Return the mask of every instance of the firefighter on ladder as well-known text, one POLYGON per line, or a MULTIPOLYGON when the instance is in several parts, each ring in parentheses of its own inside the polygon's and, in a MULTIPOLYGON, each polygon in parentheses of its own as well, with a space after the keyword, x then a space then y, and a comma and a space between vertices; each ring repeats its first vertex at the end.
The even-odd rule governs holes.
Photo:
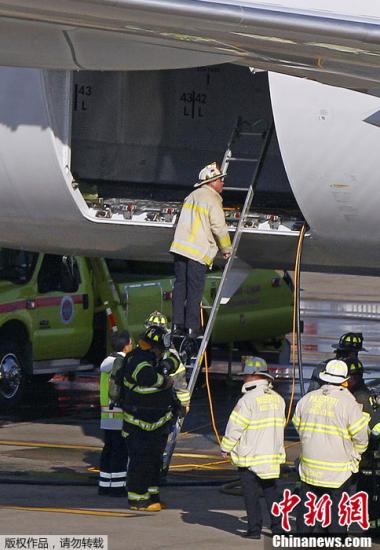
POLYGON ((207 269, 212 264, 219 248, 225 260, 229 258, 232 250, 230 237, 228 231, 222 206, 222 194, 225 176, 215 162, 202 169, 199 174, 199 180, 194 186, 195 190, 186 197, 179 217, 173 241, 169 250, 174 256, 175 282, 173 292, 173 335, 185 335, 190 338, 196 338, 200 331, 200 304, 203 293, 207 269))
POLYGON ((126 492, 126 476, 127 456, 125 440, 122 436, 122 430, 123 414, 121 409, 115 406, 110 402, 109 397, 110 374, 112 369, 118 369, 122 366, 124 358, 132 349, 132 343, 128 330, 112 332, 111 341, 113 352, 109 356, 105 358, 100 367, 100 394, 101 416, 101 427, 104 431, 104 445, 100 459, 100 469, 98 487, 98 494, 102 495, 117 496, 125 496, 126 492))
MULTIPOLYGON (((171 345, 165 352, 163 359, 168 359, 173 355, 177 364, 178 361, 178 367, 169 375, 173 382, 173 388, 181 405, 181 414, 184 416, 190 411, 190 394, 187 388, 186 369, 176 349, 171 345)), ((147 329, 153 327, 161 327, 169 335, 168 322, 167 317, 159 311, 153 311, 148 317, 145 322, 145 326, 147 329)))
POLYGON ((319 375, 322 386, 317 390, 309 392, 298 402, 293 419, 293 423, 300 437, 301 449, 299 471, 301 482, 300 494, 302 505, 298 508, 297 523, 297 533, 311 533, 314 527, 305 525, 304 517, 307 512, 306 502, 308 491, 319 497, 327 493, 331 498, 332 503, 331 518, 331 525, 327 527, 329 534, 344 536, 348 529, 339 523, 338 506, 343 492, 348 491, 352 481, 352 475, 358 472, 360 460, 368 445, 368 428, 369 416, 346 387, 349 377, 348 366, 344 361, 334 359, 328 362, 324 370, 319 375))
POLYGON ((127 441, 129 461, 128 470, 128 499, 131 509, 140 511, 157 512, 167 507, 160 500, 159 483, 162 464, 162 457, 172 420, 178 412, 179 405, 173 390, 173 381, 168 374, 178 369, 178 360, 173 356, 164 359, 166 345, 165 336, 168 336, 163 328, 154 326, 147 329, 140 339, 137 347, 126 356, 122 370, 123 382, 123 388, 120 400, 123 411, 123 435, 127 441))

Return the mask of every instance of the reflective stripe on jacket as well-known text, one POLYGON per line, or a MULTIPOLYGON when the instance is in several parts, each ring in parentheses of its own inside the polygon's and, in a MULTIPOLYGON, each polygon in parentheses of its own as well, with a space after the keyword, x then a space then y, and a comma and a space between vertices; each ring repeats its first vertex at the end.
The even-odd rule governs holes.
POLYGON ((100 367, 100 394, 101 416, 101 429, 118 430, 122 430, 123 416, 122 408, 114 407, 110 410, 109 387, 110 376, 115 360, 119 357, 123 358, 125 354, 112 354, 105 358, 100 367))
POLYGON ((285 415, 285 403, 282 397, 274 391, 268 380, 256 380, 243 385, 243 395, 230 415, 225 434, 222 440, 221 447, 222 451, 230 453, 232 461, 236 466, 248 468, 255 473, 262 479, 278 478, 280 474, 280 464, 285 463, 284 437, 285 415))
POLYGON ((203 264, 211 265, 219 247, 223 254, 231 251, 231 242, 222 205, 222 198, 220 194, 208 185, 203 185, 185 198, 177 225, 173 242, 169 251, 191 259, 203 264))
POLYGON ((293 423, 299 434, 301 445, 301 451, 299 471, 301 480, 312 485, 329 488, 338 488, 354 473, 358 471, 361 455, 366 449, 368 445, 368 429, 369 415, 362 410, 362 406, 358 404, 352 394, 344 387, 327 384, 318 390, 308 393, 298 402, 293 419, 293 423))
POLYGON ((178 365, 175 371, 170 374, 170 377, 173 381, 173 388, 175 392, 178 399, 182 406, 188 406, 190 403, 190 394, 187 388, 186 372, 186 368, 182 362, 180 356, 175 348, 171 348, 164 354, 164 359, 168 359, 173 355, 178 365))
POLYGON ((176 408, 176 402, 172 386, 168 381, 168 377, 159 372, 159 365, 153 352, 149 350, 143 350, 138 347, 126 356, 123 369, 123 377, 124 390, 122 399, 123 417, 123 436, 139 429, 147 432, 168 430, 168 423, 173 417, 173 412, 176 408))

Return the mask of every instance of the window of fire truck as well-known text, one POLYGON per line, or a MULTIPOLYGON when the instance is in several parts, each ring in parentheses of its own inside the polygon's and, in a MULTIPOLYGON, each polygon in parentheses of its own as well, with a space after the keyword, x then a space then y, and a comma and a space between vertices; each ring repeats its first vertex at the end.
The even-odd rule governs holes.
POLYGON ((6 280, 16 284, 25 284, 31 279, 38 257, 38 253, 20 250, 2 248, 0 251, 0 280, 6 280))

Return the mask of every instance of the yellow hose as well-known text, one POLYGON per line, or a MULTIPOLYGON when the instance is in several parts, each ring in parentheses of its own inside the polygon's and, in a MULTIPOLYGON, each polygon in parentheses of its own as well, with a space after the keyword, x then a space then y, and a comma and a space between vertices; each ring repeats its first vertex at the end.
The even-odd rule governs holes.
POLYGON ((297 288, 298 275, 300 268, 300 261, 303 241, 306 229, 306 225, 303 225, 299 235, 296 254, 294 273, 293 307, 292 339, 292 363, 293 371, 292 384, 291 397, 289 403, 287 416, 286 421, 286 426, 289 424, 293 402, 294 402, 295 391, 296 365, 296 325, 298 304, 297 295, 298 295, 297 288))

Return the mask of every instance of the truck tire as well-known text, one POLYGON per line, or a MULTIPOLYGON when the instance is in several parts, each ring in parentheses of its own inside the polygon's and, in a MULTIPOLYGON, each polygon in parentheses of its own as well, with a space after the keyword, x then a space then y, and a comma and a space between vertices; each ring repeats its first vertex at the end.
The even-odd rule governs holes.
POLYGON ((23 351, 18 343, 11 341, 0 343, 0 408, 4 410, 15 408, 20 402, 23 396, 26 382, 26 378, 24 366, 24 356, 23 351))

